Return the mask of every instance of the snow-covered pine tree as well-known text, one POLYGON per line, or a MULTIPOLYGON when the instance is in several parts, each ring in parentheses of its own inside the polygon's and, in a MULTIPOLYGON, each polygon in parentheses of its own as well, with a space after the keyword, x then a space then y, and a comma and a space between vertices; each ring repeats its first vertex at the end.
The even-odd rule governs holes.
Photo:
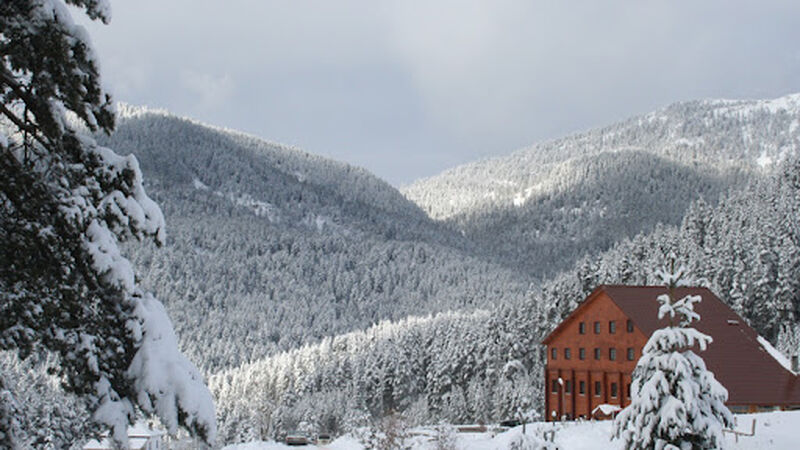
POLYGON ((20 434, 18 417, 19 413, 16 400, 10 391, 5 388, 0 378, 0 448, 13 449, 19 448, 19 434, 20 434))
POLYGON ((800 323, 794 322, 796 323, 785 323, 780 326, 780 330, 777 337, 776 343, 776 347, 787 359, 791 360, 791 358, 800 354, 800 323))
POLYGON ((694 310, 694 304, 701 301, 700 296, 686 296, 677 300, 675 293, 677 287, 687 285, 687 269, 683 266, 676 267, 674 254, 666 268, 656 273, 666 285, 668 294, 659 295, 659 319, 668 318, 670 323, 667 327, 655 331, 646 344, 634 370, 631 388, 631 404, 620 412, 614 423, 614 438, 621 439, 626 449, 717 449, 723 446, 722 428, 732 426, 733 416, 724 403, 727 399, 727 391, 706 367, 704 361, 691 350, 696 346, 703 352, 713 339, 690 326, 692 321, 699 320, 700 316, 694 310))
MULTIPOLYGON (((89 405, 94 423, 111 430, 113 439, 120 444, 127 442, 127 425, 134 420, 138 410, 157 415, 172 433, 182 426, 209 442, 214 439, 216 429, 213 401, 197 369, 180 353, 170 320, 160 302, 138 287, 131 263, 121 254, 117 243, 131 238, 164 241, 164 218, 159 208, 145 193, 137 160, 133 156, 123 157, 97 144, 88 132, 112 132, 116 116, 110 96, 102 89, 95 57, 85 29, 74 23, 65 3, 60 0, 13 0, 0 2, 0 180, 0 308, 0 348, 16 351, 21 357, 52 352, 59 356, 58 370, 67 391, 77 394, 89 405)), ((105 0, 65 0, 95 20, 110 21, 110 8, 105 0)), ((0 411, 0 423, 8 423, 7 408, 0 411)))

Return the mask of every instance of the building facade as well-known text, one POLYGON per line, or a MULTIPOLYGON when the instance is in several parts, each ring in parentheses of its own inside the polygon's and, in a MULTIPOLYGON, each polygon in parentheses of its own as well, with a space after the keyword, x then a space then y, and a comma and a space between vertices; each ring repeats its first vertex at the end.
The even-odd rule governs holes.
MULTIPOLYGON (((657 319, 658 304, 656 298, 667 291, 664 287, 646 286, 604 286, 597 287, 543 342, 547 353, 545 373, 545 417, 550 420, 589 418, 599 405, 627 406, 630 402, 631 374, 651 333, 668 324, 657 319)), ((702 301, 695 306, 702 319, 693 326, 715 339, 705 352, 698 353, 729 392, 728 406, 736 413, 754 410, 800 408, 800 380, 796 373, 775 357, 776 352, 739 316, 706 288, 679 288, 677 294, 679 298, 688 295, 700 295, 702 301)))

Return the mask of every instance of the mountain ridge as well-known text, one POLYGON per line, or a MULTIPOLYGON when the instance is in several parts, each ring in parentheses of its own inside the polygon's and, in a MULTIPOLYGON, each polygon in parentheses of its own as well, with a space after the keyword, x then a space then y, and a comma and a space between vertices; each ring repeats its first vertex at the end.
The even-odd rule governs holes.
POLYGON ((167 242, 163 249, 131 242, 125 248, 139 272, 143 286, 155 292, 166 305, 184 349, 207 373, 294 348, 331 336, 366 328, 383 320, 398 320, 407 316, 478 308, 523 296, 531 282, 529 276, 484 260, 466 238, 432 219, 390 185, 365 171, 294 149, 273 146, 268 142, 161 113, 144 112, 122 117, 113 136, 99 138, 101 143, 123 154, 136 153, 146 180, 148 192, 161 206, 167 220, 167 242))
POLYGON ((541 280, 568 268, 583 255, 605 250, 616 241, 649 231, 658 223, 677 225, 690 203, 701 197, 713 205, 722 192, 738 188, 766 175, 800 148, 800 93, 770 100, 702 100, 676 103, 652 112, 603 127, 535 144, 507 155, 458 166, 404 188, 402 192, 435 219, 464 235, 493 260, 509 267, 519 267, 541 280))
POLYGON ((752 145, 759 133, 752 131, 754 119, 778 117, 764 128, 784 129, 795 147, 799 136, 800 94, 791 94, 769 100, 743 100, 715 99, 697 100, 674 103, 649 113, 635 116, 616 123, 536 143, 505 155, 481 160, 450 168, 437 175, 421 179, 400 189, 403 193, 437 219, 444 220, 458 213, 467 211, 482 204, 474 191, 485 191, 491 193, 485 198, 508 201, 508 190, 501 190, 494 186, 515 186, 511 193, 522 192, 538 182, 539 168, 564 162, 574 157, 600 153, 618 148, 633 148, 662 154, 686 163, 702 162, 698 150, 715 149, 713 162, 721 164, 736 163, 748 156, 753 160, 750 165, 763 156, 769 159, 769 164, 774 164, 785 158, 786 142, 782 142, 779 134, 766 131, 769 138, 752 150, 746 145, 732 145, 735 155, 717 139, 709 142, 708 129, 733 126, 725 121, 743 121, 750 128, 741 134, 752 145), (439 196, 425 196, 425 189, 435 190, 439 196), (498 173, 511 176, 504 179, 497 177, 498 173), (652 137, 648 139, 637 138, 636 134, 652 137), (474 178, 480 174, 484 184, 474 178), (458 178, 466 178, 466 182, 458 183, 458 178))
MULTIPOLYGON (((796 218, 800 199, 797 167, 779 161, 796 157, 798 120, 780 102, 701 102, 674 104, 675 117, 709 117, 708 124, 685 123, 657 114, 624 132, 605 136, 606 142, 640 143, 567 156, 535 169, 550 176, 541 185, 511 186, 502 201, 436 221, 391 186, 366 171, 254 137, 162 113, 122 114, 116 135, 97 139, 120 153, 137 153, 150 195, 160 204, 167 220, 168 241, 163 248, 131 242, 124 246, 145 288, 157 294, 167 308, 185 353, 206 373, 216 398, 222 440, 229 442, 278 435, 308 420, 331 431, 363 426, 392 410, 400 410, 415 424, 444 420, 454 423, 500 420, 524 410, 540 409, 542 355, 537 351, 539 339, 599 283, 653 283, 651 270, 674 250, 763 335, 777 340, 785 330, 774 327, 784 311, 800 312, 797 284, 800 256, 796 218), (655 154, 638 144, 674 140, 669 149, 679 155, 655 154), (693 154, 710 145, 722 144, 710 158, 695 158, 693 154), (729 143, 739 159, 724 157, 729 143), (706 136, 701 131, 713 125, 721 128, 706 136)), ((583 149, 581 137, 564 140, 569 148, 583 149)), ((520 169, 523 182, 529 168, 513 160, 506 165, 520 169)), ((490 181, 505 180, 499 170, 490 181)))

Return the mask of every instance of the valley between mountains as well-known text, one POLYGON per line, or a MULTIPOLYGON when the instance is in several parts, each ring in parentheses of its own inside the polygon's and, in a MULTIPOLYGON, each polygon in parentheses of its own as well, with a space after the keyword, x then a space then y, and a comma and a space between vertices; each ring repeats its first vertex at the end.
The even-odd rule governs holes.
POLYGON ((227 443, 277 434, 306 420, 336 433, 393 410, 406 412, 415 423, 492 421, 512 416, 517 408, 539 409, 541 361, 538 342, 571 307, 599 283, 649 283, 651 270, 674 250, 767 336, 777 340, 777 318, 771 317, 767 303, 800 307, 796 294, 787 287, 800 279, 797 230, 785 221, 798 205, 792 165, 800 142, 800 95, 764 101, 699 101, 672 105, 645 116, 519 150, 506 157, 476 162, 397 190, 364 170, 245 135, 146 110, 124 108, 118 130, 107 144, 121 152, 136 152, 152 193, 164 209, 170 232, 166 248, 130 248, 145 283, 166 303, 185 350, 207 374, 216 397, 221 433, 227 443), (516 361, 525 371, 508 373, 516 361))
MULTIPOLYGON (((796 223, 800 206, 800 94, 769 100, 708 100, 680 103, 608 126, 533 145, 502 157, 471 163, 397 189, 365 170, 251 136, 138 107, 122 106, 116 133, 98 140, 119 153, 137 155, 149 194, 163 209, 168 229, 164 247, 130 242, 125 249, 141 277, 141 283, 165 304, 186 355, 203 371, 215 396, 221 444, 273 438, 306 422, 337 434, 361 426, 389 411, 402 412, 413 424, 489 422, 514 416, 519 411, 540 411, 543 360, 538 342, 599 283, 655 283, 652 273, 672 251, 778 349, 792 345, 800 334, 796 326, 785 326, 785 313, 800 314, 800 231, 796 223)), ((4 361, 2 370, 24 377, 44 377, 42 373, 4 361)), ((40 398, 61 398, 57 388, 41 380, 40 398)))

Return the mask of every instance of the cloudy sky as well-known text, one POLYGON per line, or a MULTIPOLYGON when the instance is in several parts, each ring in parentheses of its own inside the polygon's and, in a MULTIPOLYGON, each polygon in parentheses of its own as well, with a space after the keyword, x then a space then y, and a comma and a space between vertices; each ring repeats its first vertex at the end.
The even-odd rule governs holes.
POLYGON ((472 1, 420 1, 114 0, 111 25, 89 25, 107 83, 117 100, 156 107, 216 125, 233 128, 366 168, 397 186, 465 162, 508 153, 532 143, 607 124, 681 100, 701 98, 771 98, 800 90, 800 1, 472 1))

